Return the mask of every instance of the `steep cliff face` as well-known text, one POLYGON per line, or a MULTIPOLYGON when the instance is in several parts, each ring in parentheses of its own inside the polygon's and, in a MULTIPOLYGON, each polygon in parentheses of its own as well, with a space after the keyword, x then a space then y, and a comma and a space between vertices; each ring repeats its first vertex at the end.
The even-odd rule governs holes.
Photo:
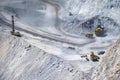
POLYGON ((110 48, 112 49, 108 50, 105 56, 99 66, 96 72, 97 74, 94 75, 94 79, 92 80, 120 80, 120 39, 110 48))

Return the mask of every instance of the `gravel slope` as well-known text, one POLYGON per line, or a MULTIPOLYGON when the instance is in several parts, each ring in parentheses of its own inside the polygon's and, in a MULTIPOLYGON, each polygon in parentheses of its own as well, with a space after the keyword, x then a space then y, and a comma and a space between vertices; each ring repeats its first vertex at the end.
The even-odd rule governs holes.
POLYGON ((93 76, 93 80, 120 80, 120 38, 107 52, 105 56, 104 55, 103 59, 100 64, 97 68, 98 69, 94 72, 97 73, 93 76))
POLYGON ((85 67, 83 62, 78 61, 70 61, 64 60, 55 56, 51 55, 40 49, 36 47, 31 45, 24 40, 24 39, 12 36, 7 33, 0 33, 0 53, 0 80, 89 80, 87 79, 91 80, 90 75, 91 77, 91 69, 87 70, 83 72, 81 67, 85 67))

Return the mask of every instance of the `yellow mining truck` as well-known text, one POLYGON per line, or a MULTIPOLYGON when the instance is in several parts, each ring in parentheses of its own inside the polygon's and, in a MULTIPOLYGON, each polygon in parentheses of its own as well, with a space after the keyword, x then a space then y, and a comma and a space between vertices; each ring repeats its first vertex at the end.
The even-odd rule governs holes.
POLYGON ((88 32, 88 34, 87 32, 85 36, 89 38, 93 38, 93 32, 88 32))
POLYGON ((105 31, 104 30, 103 26, 102 28, 101 25, 97 25, 99 26, 95 29, 95 32, 96 36, 103 36, 105 31))

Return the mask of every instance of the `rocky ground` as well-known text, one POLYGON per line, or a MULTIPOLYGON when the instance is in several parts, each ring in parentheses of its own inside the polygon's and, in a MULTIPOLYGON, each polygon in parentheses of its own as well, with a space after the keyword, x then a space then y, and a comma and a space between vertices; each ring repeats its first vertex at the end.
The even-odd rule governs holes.
POLYGON ((92 76, 91 70, 93 69, 90 69, 86 71, 81 70, 81 66, 84 67, 84 62, 82 66, 82 64, 81 61, 73 61, 65 60, 53 55, 51 55, 43 50, 32 45, 25 41, 23 38, 17 37, 10 35, 8 31, 5 30, 7 29, 1 29, 5 32, 3 33, 1 30, 0 35, 0 80, 89 80, 87 79, 91 80, 91 74, 92 76))
POLYGON ((0 80, 119 80, 120 71, 119 58, 119 50, 120 40, 114 43, 118 38, 120 38, 119 34, 120 30, 120 0, 100 0, 102 1, 96 0, 20 0, 22 1, 14 0, 0 0, 0 80), (17 37, 10 34, 11 28, 11 15, 13 15, 15 19, 15 30, 20 32, 22 35, 22 37, 17 37), (100 62, 92 62, 90 59, 90 51, 94 51, 97 56, 100 51, 104 51, 107 52, 103 55, 100 55, 100 62), (98 25, 101 25, 104 29, 104 36, 96 36, 95 31, 98 25), (89 32, 93 32, 93 38, 88 38, 84 36, 89 32), (86 56, 91 61, 88 61, 82 56, 86 56))
POLYGON ((94 79, 92 80, 120 80, 120 39, 118 40, 117 41, 117 42, 113 44, 113 46, 108 50, 106 54, 103 58, 103 59, 95 72, 98 73, 94 75, 94 79))

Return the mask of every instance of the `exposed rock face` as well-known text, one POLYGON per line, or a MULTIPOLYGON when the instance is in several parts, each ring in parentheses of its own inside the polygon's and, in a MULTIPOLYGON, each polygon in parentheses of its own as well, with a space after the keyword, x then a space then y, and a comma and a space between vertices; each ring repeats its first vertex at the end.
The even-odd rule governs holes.
POLYGON ((98 73, 95 75, 93 80, 120 80, 120 38, 112 47, 107 53, 100 64, 96 72, 98 73))

